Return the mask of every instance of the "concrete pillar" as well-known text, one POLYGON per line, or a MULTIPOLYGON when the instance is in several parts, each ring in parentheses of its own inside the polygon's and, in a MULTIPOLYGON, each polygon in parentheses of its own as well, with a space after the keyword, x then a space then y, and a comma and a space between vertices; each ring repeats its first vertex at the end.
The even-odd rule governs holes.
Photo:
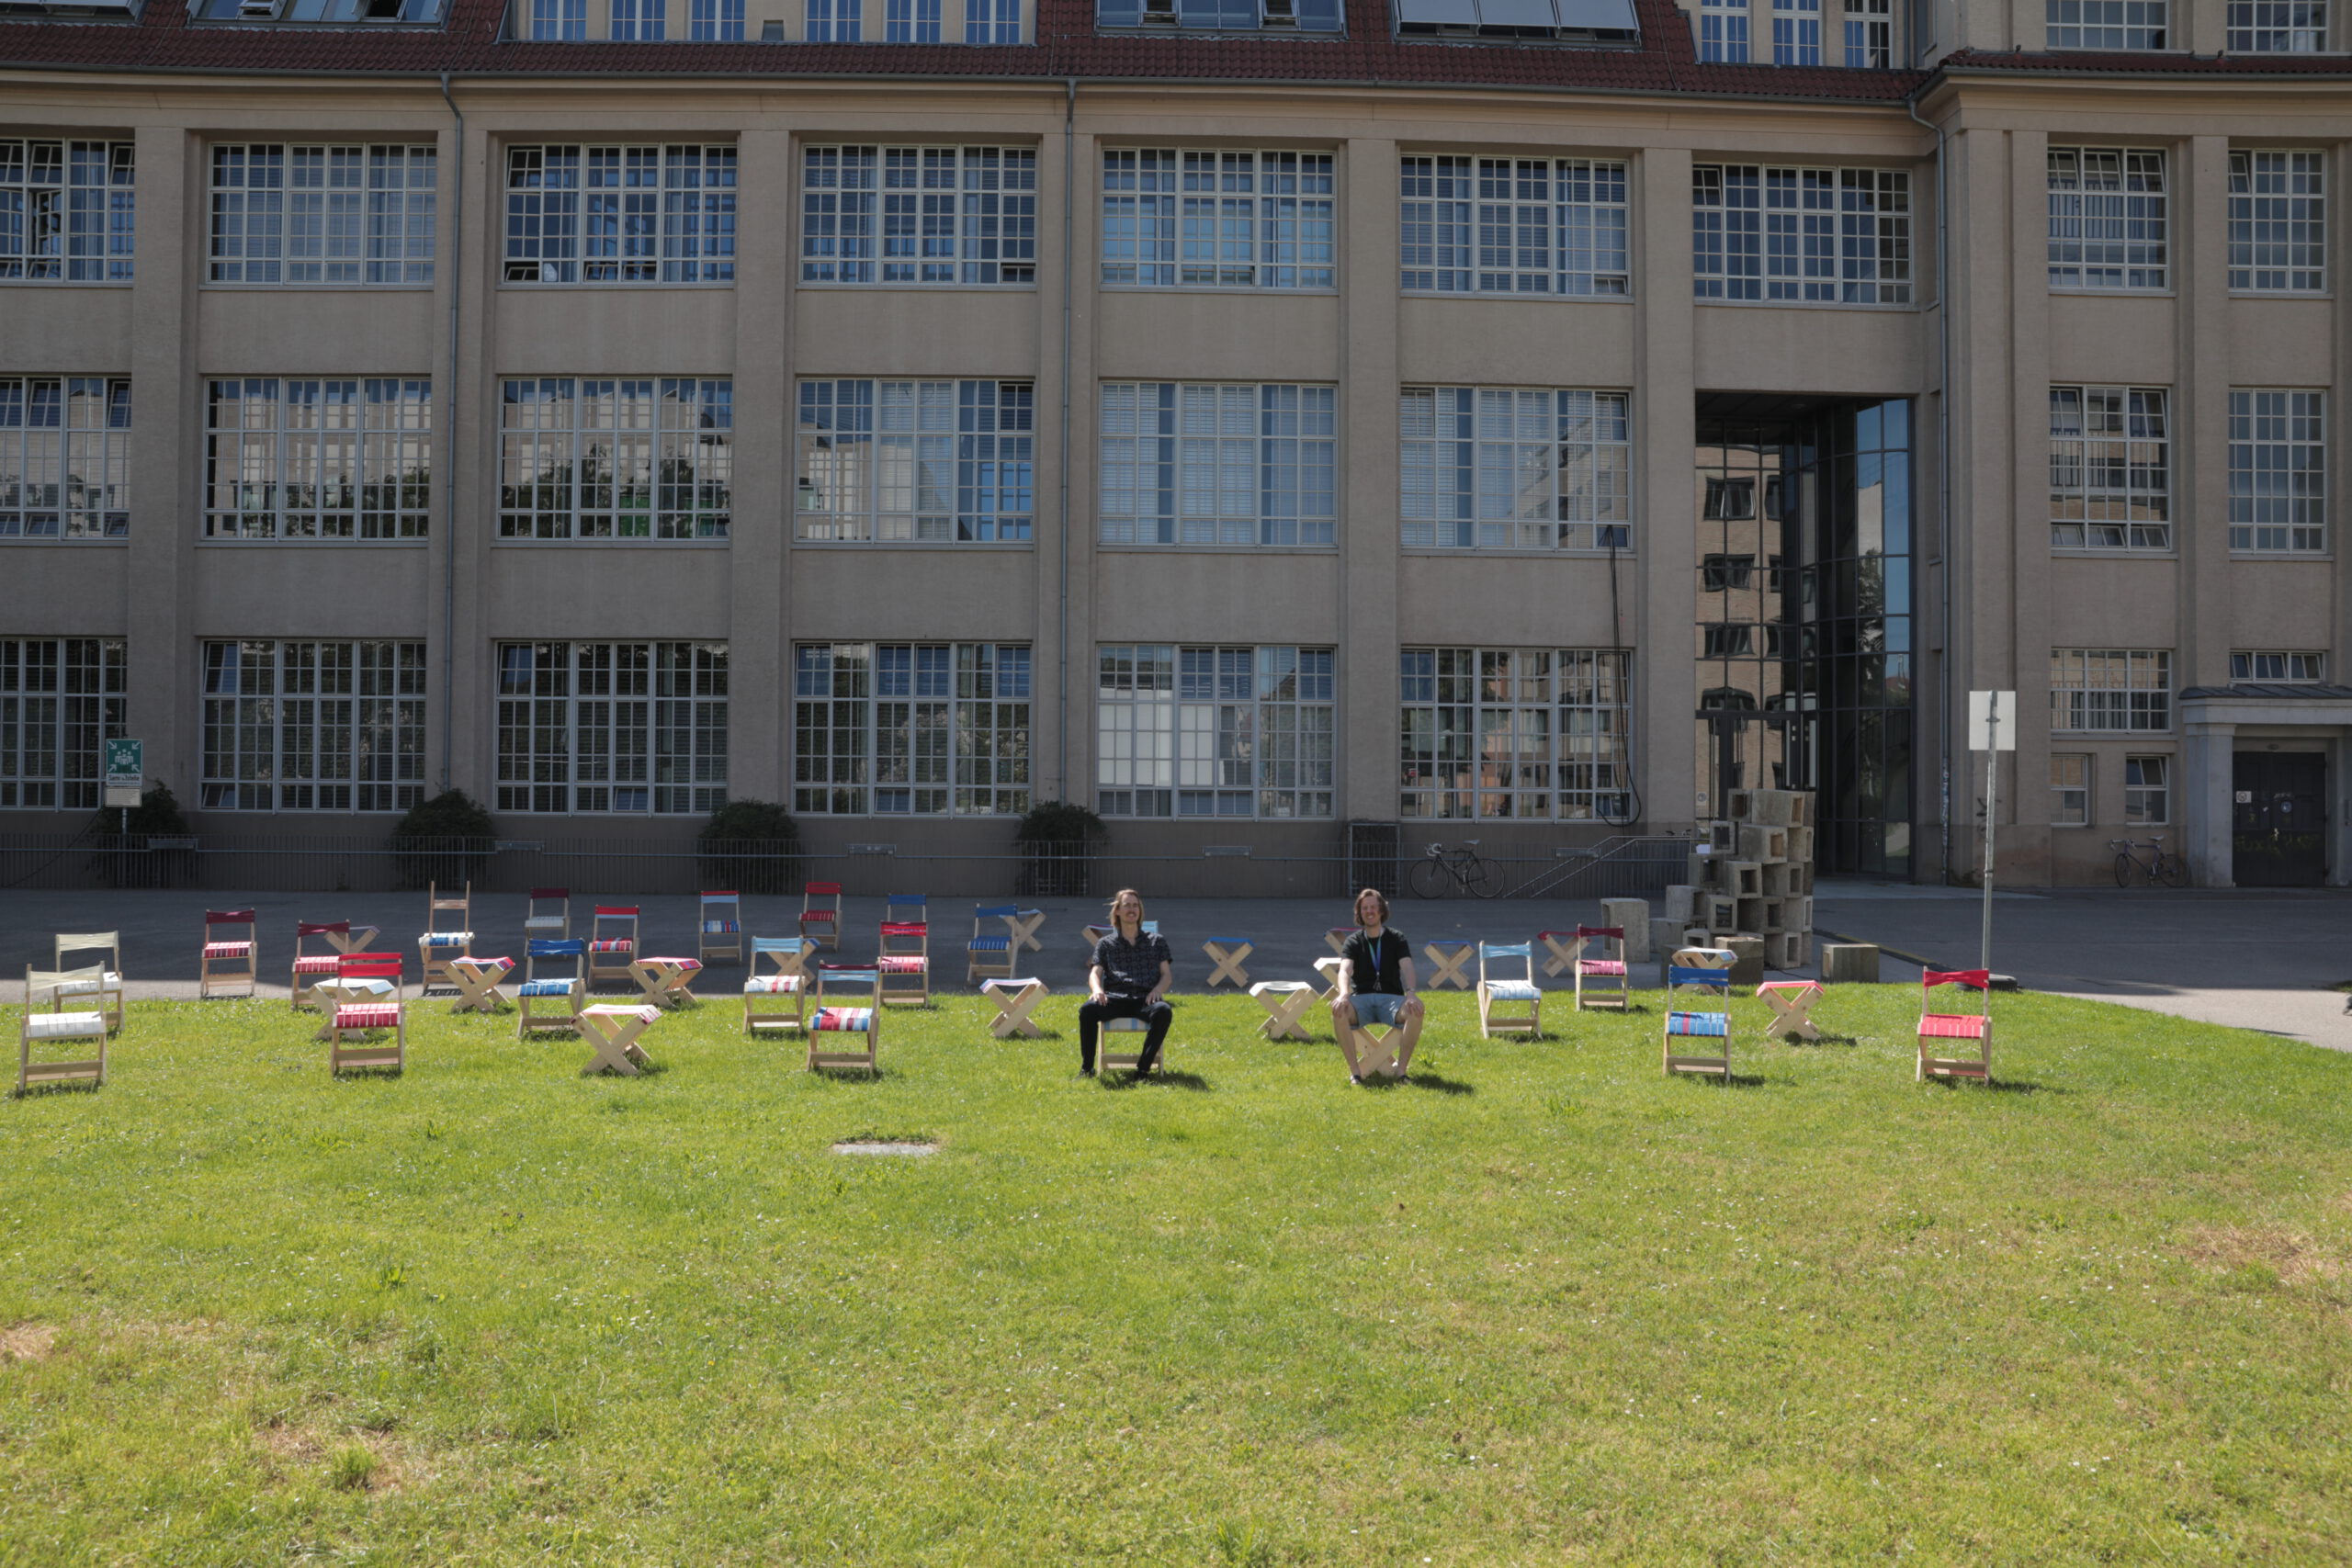
MULTIPOLYGON (((496 807, 496 659, 490 641, 501 629, 488 622, 482 585, 489 580, 497 529, 501 407, 498 368, 492 361, 503 223, 500 166, 492 153, 491 137, 476 119, 460 148, 451 130, 441 135, 440 209, 445 215, 436 280, 440 318, 446 323, 448 288, 459 287, 457 358, 449 365, 446 342, 435 347, 441 418, 450 418, 458 433, 452 471, 436 475, 436 482, 456 485, 454 551, 445 512, 435 509, 428 572, 428 713, 434 716, 428 745, 428 795, 442 778, 494 811, 496 807), (465 209, 459 236, 455 196, 461 162, 465 209), (454 594, 447 592, 452 555, 457 566, 454 594), (447 754, 441 750, 444 734, 452 737, 447 754)), ((467 107, 462 87, 454 87, 461 108, 467 107)))
POLYGON ((1634 432, 1636 505, 1633 720, 1635 772, 1643 793, 1645 827, 1653 833, 1689 829, 1697 819, 1695 791, 1699 790, 1693 634, 1697 512, 1694 500, 1695 375, 1691 248, 1691 154, 1681 148, 1653 148, 1636 159, 1633 269, 1636 279, 1633 428, 1634 432))
POLYGON ((785 576, 793 516, 791 344, 797 261, 791 240, 792 139, 787 129, 746 130, 739 139, 738 191, 757 199, 739 199, 734 377, 735 460, 727 628, 729 672, 728 789, 730 798, 789 802, 784 748, 792 697, 785 576))
POLYGON ((2180 849, 2188 863, 2193 885, 2205 887, 2233 887, 2233 755, 2236 725, 2228 723, 2188 722, 2187 726, 2177 795, 2182 806, 2180 849))
MULTIPOLYGON (((2227 285, 2228 138, 2200 135, 2181 147, 2172 217, 2178 372, 2173 417, 2173 492, 2178 617, 2173 668, 2175 688, 2228 682, 2233 575, 2228 553, 2228 468, 2231 314, 2227 285)), ((2222 757, 2226 783, 2228 757, 2222 757)))
MULTIPOLYGON (((131 297, 132 439, 127 598, 129 735, 142 739, 149 783, 169 784, 185 809, 198 806, 200 663, 194 644, 195 542, 200 531, 201 392, 192 357, 194 293, 201 272, 203 202, 187 200, 188 183, 199 175, 201 150, 177 125, 142 127, 134 135, 136 226, 131 297)), ((31 289, 17 289, 14 299, 20 309, 37 309, 31 289)))
POLYGON ((1338 663, 1341 698, 1336 812, 1340 819, 1395 820, 1398 809, 1400 698, 1398 686, 1400 531, 1396 452, 1398 367, 1399 248, 1398 153, 1394 141, 1359 139, 1349 141, 1344 156, 1345 178, 1340 403, 1345 474, 1339 535, 1343 590, 1338 663))

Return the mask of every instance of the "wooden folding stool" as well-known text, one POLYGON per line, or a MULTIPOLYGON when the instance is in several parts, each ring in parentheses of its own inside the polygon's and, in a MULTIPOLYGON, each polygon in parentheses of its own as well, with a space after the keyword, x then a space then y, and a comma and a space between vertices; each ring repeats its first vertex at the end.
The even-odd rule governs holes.
POLYGON ((1229 983, 1238 990, 1248 990, 1250 981, 1243 963, 1254 951, 1254 943, 1247 938, 1222 937, 1204 940, 1203 946, 1204 953, 1215 965, 1204 988, 1213 990, 1219 983, 1229 983))
POLYGON ((1317 998, 1315 986, 1299 981, 1264 981, 1251 985, 1248 990, 1268 1015, 1258 1027, 1258 1032, 1269 1041, 1294 1040, 1305 1041, 1312 1039, 1302 1021, 1317 998))
POLYGON ((1038 1037, 1041 1032, 1032 1014, 1050 990, 1043 980, 1033 977, 1001 977, 984 980, 979 989, 994 1002, 998 1012, 989 1026, 993 1034, 1001 1040, 1017 1033, 1029 1037, 1038 1037))
POLYGON ((698 1001, 690 988, 703 968, 700 959, 681 955, 650 955, 630 962, 627 973, 639 987, 647 1002, 673 1008, 698 1001))
POLYGON ((644 1031, 662 1015, 662 1010, 650 1004, 594 1004, 580 1010, 580 1035, 591 1043, 595 1055, 582 1071, 583 1077, 608 1070, 626 1076, 639 1076, 639 1066, 650 1065, 649 1057, 638 1042, 644 1031))
POLYGON ((1820 1038, 1819 1030, 1810 1017, 1811 1009, 1825 996, 1825 988, 1819 980, 1799 979, 1764 982, 1755 987, 1756 996, 1766 1003, 1772 1014, 1763 1032, 1767 1038, 1778 1039, 1792 1036, 1815 1042, 1820 1038))
POLYGON ((1424 944, 1423 953, 1432 965, 1432 973, 1424 988, 1434 989, 1447 987, 1465 990, 1473 988, 1473 981, 1465 970, 1476 949, 1476 944, 1470 942, 1433 941, 1424 944))
POLYGON ((493 1015, 506 1004, 506 998, 498 987, 516 965, 511 957, 502 956, 462 956, 449 960, 446 967, 450 982, 460 993, 452 1007, 453 1013, 472 1010, 493 1015))

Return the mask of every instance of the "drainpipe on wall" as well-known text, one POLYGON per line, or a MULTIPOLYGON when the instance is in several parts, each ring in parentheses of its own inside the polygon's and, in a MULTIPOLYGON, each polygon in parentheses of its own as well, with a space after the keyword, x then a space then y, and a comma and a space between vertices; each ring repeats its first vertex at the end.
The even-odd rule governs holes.
POLYGON ((1059 421, 1057 637, 1057 785, 1063 801, 1069 800, 1069 676, 1070 493, 1071 457, 1070 453, 1074 244, 1074 112, 1077 84, 1074 77, 1066 79, 1062 231, 1061 370, 1059 421))
POLYGON ((1948 164, 1945 130, 1919 118, 1915 100, 1906 99, 1906 110, 1914 120, 1935 132, 1937 139, 1937 245, 1939 336, 1939 556, 1935 562, 1939 576, 1939 628, 1942 638, 1939 762, 1940 818, 1939 870, 1946 883, 1951 881, 1952 763, 1955 637, 1951 623, 1952 494, 1951 398, 1951 363, 1952 286, 1950 272, 1948 164))
POLYGON ((457 140, 452 173, 451 231, 447 332, 449 375, 439 416, 447 431, 447 468, 444 481, 444 664, 440 787, 445 794, 451 786, 454 736, 454 679, 456 657, 454 615, 457 515, 460 306, 463 272, 462 252, 464 199, 465 121, 452 96, 450 73, 439 74, 439 89, 457 123, 457 140))

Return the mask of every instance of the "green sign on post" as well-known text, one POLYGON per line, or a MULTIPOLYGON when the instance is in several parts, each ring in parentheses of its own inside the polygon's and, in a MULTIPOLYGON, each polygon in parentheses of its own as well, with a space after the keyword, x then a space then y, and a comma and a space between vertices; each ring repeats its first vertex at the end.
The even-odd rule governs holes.
POLYGON ((106 806, 127 807, 139 805, 143 788, 143 744, 140 739, 110 739, 104 741, 103 783, 106 793, 106 806))

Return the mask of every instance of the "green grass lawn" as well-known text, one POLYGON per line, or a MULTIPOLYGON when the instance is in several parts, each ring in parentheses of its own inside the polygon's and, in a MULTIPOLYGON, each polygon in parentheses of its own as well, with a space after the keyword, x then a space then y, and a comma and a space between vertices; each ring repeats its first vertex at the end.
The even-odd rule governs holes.
POLYGON ((1182 998, 1165 1083, 1076 1078, 1073 998, 1049 1002, 1046 1040, 994 1043, 968 997, 888 1017, 879 1081, 804 1073, 798 1043, 745 1042, 725 969, 707 1005, 651 1029, 651 1076, 583 1078, 584 1045, 424 1004, 403 1077, 329 1077, 312 1017, 259 1002, 135 1003, 105 1089, 0 1100, 0 1562, 1237 1563, 2346 1562, 2352 1545, 2352 1056, 2138 1011, 2041 997, 2000 997, 1994 1089, 1913 1083, 1914 987, 1839 988, 1819 1013, 1836 1038, 1812 1047, 1742 1042, 1736 1086, 1660 1078, 1655 993, 1631 1017, 1577 1016, 1555 995, 1544 1041, 1480 1043, 1467 996, 1439 997, 1412 1086, 1351 1088, 1332 1043, 1267 1045, 1247 998, 1182 998), (936 1140, 929 1158, 842 1157, 830 1145, 862 1134, 936 1140))

